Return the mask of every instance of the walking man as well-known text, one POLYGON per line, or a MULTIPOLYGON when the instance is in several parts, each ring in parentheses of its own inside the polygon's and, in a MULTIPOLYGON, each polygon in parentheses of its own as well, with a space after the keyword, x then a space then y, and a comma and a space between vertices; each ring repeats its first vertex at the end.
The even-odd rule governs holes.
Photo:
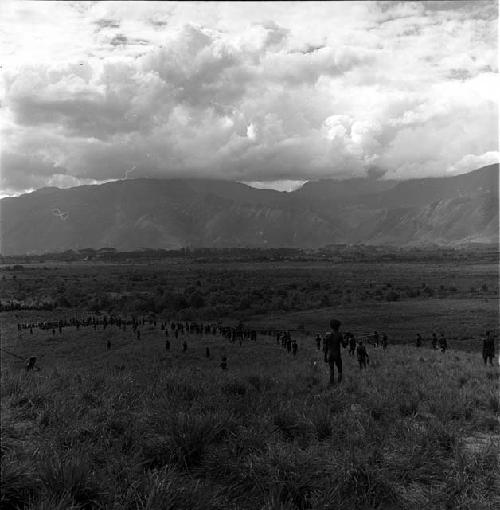
POLYGON ((330 322, 331 330, 325 336, 325 358, 329 364, 330 376, 329 384, 333 385, 335 381, 334 374, 334 367, 337 366, 338 376, 338 382, 342 382, 342 369, 341 346, 346 347, 347 343, 344 341, 343 336, 339 331, 341 324, 341 322, 333 318, 330 322))

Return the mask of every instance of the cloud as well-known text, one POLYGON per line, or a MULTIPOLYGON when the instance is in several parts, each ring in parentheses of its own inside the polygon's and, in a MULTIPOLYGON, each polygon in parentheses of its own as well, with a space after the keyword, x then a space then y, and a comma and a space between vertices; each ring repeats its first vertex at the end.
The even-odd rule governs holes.
POLYGON ((309 179, 372 174, 402 179, 424 175, 444 175, 472 168, 498 156, 497 12, 489 2, 419 2, 219 3, 215 4, 136 2, 64 3, 49 15, 41 3, 2 2, 0 9, 4 39, 0 42, 4 79, 0 89, 3 103, 1 188, 13 193, 46 185, 64 186, 134 177, 214 177, 254 183, 301 182, 309 179), (16 34, 30 31, 30 38, 19 39, 16 34))

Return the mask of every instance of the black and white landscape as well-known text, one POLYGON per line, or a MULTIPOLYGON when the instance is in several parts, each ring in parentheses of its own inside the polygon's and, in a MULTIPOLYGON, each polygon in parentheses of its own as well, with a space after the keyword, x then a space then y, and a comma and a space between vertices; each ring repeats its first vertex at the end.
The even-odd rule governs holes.
POLYGON ((70 510, 488 510, 500 507, 499 232, 498 2, 490 1, 174 2, 58 2, 0 1, 0 223, 1 509, 70 510))
POLYGON ((404 246, 446 245, 453 246, 469 243, 496 244, 499 236, 498 191, 498 163, 463 175, 399 181, 364 178, 312 181, 292 192, 252 188, 244 184, 222 180, 166 179, 135 179, 66 189, 46 188, 15 198, 2 198, 2 254, 7 255, 28 253, 33 254, 90 248, 112 247, 124 252, 147 248, 178 249, 184 247, 318 248, 331 244, 370 244, 404 246))

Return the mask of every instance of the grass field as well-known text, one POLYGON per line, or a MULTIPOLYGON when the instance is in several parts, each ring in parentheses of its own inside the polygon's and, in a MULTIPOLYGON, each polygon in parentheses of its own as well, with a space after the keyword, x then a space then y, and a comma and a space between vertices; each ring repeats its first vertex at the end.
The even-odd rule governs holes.
POLYGON ((498 367, 485 368, 478 354, 451 350, 444 354, 424 348, 392 346, 386 351, 371 348, 369 369, 360 372, 354 359, 344 354, 344 382, 329 390, 326 367, 311 342, 299 336, 299 353, 295 359, 266 335, 240 346, 219 337, 188 337, 188 352, 182 353, 179 339, 168 353, 163 352, 163 338, 158 330, 145 330, 140 341, 113 330, 95 331, 90 328, 53 337, 51 333, 35 332, 32 342, 45 352, 40 373, 26 373, 14 357, 2 370, 2 508, 249 508, 494 508, 498 504, 499 428, 498 367), (219 370, 220 355, 228 355, 228 372, 219 370), (113 341, 109 353, 104 348, 104 333, 113 341), (211 350, 211 360, 204 357, 207 344, 211 350))
MULTIPOLYGON (((163 332, 148 325, 142 327, 140 341, 130 329, 64 328, 62 334, 37 329, 18 333, 16 323, 88 314, 77 307, 48 310, 19 310, 1 313, 2 348, 23 358, 37 354, 40 372, 24 372, 22 360, 2 352, 2 508, 65 509, 308 509, 491 509, 500 507, 500 413, 498 357, 494 367, 485 367, 480 354, 479 336, 486 328, 497 329, 498 312, 493 267, 475 266, 455 296, 418 296, 402 300, 353 299, 322 307, 247 314, 246 325, 294 329, 300 347, 295 358, 282 349, 271 336, 259 335, 257 342, 232 343, 217 335, 187 335, 188 351, 181 350, 182 338, 172 339, 172 349, 165 353, 163 332), (359 334, 377 329, 388 333, 392 345, 385 351, 369 347, 370 366, 360 372, 355 359, 344 352, 344 381, 330 389, 327 369, 308 332, 324 331, 331 315, 341 318, 344 329, 359 334), (451 349, 445 353, 412 346, 416 331, 426 336, 435 329, 446 332, 451 349), (486 285, 488 290, 472 294, 465 287, 486 285), (228 357, 228 371, 222 371, 219 366, 222 354, 228 357), (204 357, 208 345, 211 358, 204 357)), ((374 275, 372 289, 392 281, 391 287, 403 286, 402 280, 418 282, 425 276, 427 286, 449 288, 455 268, 424 267, 419 270, 406 266, 374 275)), ((272 278, 300 286, 305 267, 288 268, 272 278)), ((227 276, 237 282, 252 270, 257 288, 272 272, 238 266, 239 275, 227 276)), ((171 276, 183 287, 186 268, 171 276)), ((54 269, 67 276, 78 271, 72 266, 54 269)), ((324 265, 315 273, 312 267, 309 280, 325 274, 324 265)), ((125 268, 114 269, 126 287, 125 268)), ((103 281, 113 287, 109 269, 103 281)), ((359 283, 371 269, 362 267, 359 283)), ((223 321, 235 321, 240 317, 228 315, 223 321)), ((86 268, 95 272, 97 280, 102 269, 86 268)), ((337 266, 333 279, 343 273, 337 266)), ((357 271, 349 266, 352 281, 357 271)))

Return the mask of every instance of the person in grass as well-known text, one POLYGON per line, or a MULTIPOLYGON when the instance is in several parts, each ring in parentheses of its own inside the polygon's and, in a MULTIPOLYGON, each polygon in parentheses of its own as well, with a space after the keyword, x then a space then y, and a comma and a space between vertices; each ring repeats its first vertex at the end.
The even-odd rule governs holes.
POLYGON ((438 340, 437 336, 435 332, 433 332, 432 335, 432 339, 431 341, 432 343, 432 347, 435 351, 437 348, 438 344, 438 340))
POLYGON ((330 377, 329 384, 333 385, 335 381, 334 372, 335 365, 337 367, 338 375, 337 379, 339 383, 342 381, 342 367, 341 346, 346 347, 347 343, 344 339, 342 334, 340 331, 341 322, 333 318, 330 322, 331 331, 327 332, 325 336, 325 360, 328 362, 330 371, 330 377))
POLYGON ((349 333, 349 355, 354 356, 356 347, 356 342, 355 337, 353 333, 349 333))
POLYGON ((382 346, 384 350, 387 348, 388 344, 388 338, 386 333, 383 333, 382 338, 382 346))
POLYGON ((422 338, 419 332, 416 337, 416 347, 418 348, 422 346, 422 338))
POLYGON ((439 340, 439 346, 441 350, 443 353, 447 350, 448 346, 447 341, 443 333, 441 333, 439 340))
POLYGON ((318 333, 316 336, 315 340, 318 352, 321 348, 321 346, 322 340, 320 334, 318 333))
POLYGON ((484 363, 486 366, 488 359, 490 366, 493 366, 493 359, 495 354, 495 350, 494 337, 492 336, 490 331, 486 331, 486 334, 483 340, 482 356, 483 356, 484 363))
POLYGON ((361 339, 358 344, 357 351, 357 357, 360 369, 366 368, 368 362, 369 365, 369 357, 366 348, 361 339))
POLYGON ((227 370, 227 357, 222 355, 221 362, 220 366, 222 370, 227 370))

